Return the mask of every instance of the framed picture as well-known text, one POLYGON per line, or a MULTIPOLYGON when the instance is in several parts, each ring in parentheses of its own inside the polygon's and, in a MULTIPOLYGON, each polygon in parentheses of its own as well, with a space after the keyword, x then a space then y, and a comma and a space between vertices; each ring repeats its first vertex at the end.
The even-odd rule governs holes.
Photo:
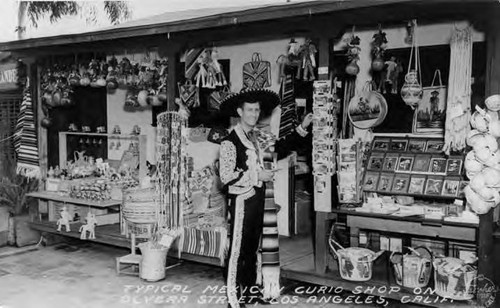
POLYGON ((444 145, 444 141, 442 140, 430 140, 428 141, 427 142, 425 152, 430 153, 441 153, 443 150, 444 145))
POLYGON ((446 179, 443 184, 442 192, 441 195, 446 196, 454 197, 458 196, 458 193, 460 184, 460 180, 456 179, 446 179))
POLYGON ((399 172, 409 172, 411 171, 414 159, 414 157, 406 156, 403 156, 399 157, 398 165, 396 170, 399 172))
POLYGON ((392 189, 393 194, 394 193, 406 193, 408 190, 410 179, 410 175, 399 174, 394 177, 392 189))
POLYGON ((459 158, 450 158, 447 160, 446 169, 446 174, 449 175, 460 175, 463 162, 463 160, 459 158))
POLYGON ((379 171, 381 171, 383 165, 384 159, 383 155, 372 155, 369 160, 368 166, 368 170, 379 171))
POLYGON ((399 157, 396 153, 396 155, 392 154, 388 154, 385 158, 382 170, 384 171, 388 171, 393 172, 395 171, 398 164, 398 161, 399 157))
POLYGON ((444 158, 432 158, 430 162, 429 172, 430 172, 434 174, 446 174, 446 172, 447 160, 444 158))
POLYGON ((412 172, 417 173, 426 173, 429 171, 429 167, 431 159, 431 155, 416 155, 413 165, 412 170, 412 172))
POLYGON ((383 192, 388 192, 391 190, 394 176, 394 174, 390 174, 382 173, 380 176, 378 184, 378 189, 376 190, 383 192))
POLYGON ((413 194, 423 194, 425 181, 426 180, 425 176, 413 175, 412 175, 410 179, 409 187, 408 189, 408 193, 413 194))
POLYGON ((470 181, 466 180, 461 180, 459 186, 458 193, 458 197, 461 198, 465 198, 464 188, 468 185, 470 181))
POLYGON ((369 191, 373 191, 377 189, 377 186, 379 178, 379 174, 374 172, 367 172, 365 175, 364 182, 363 186, 364 190, 369 191))
POLYGON ((444 129, 445 123, 447 91, 445 86, 438 85, 438 86, 427 87, 423 88, 423 96, 416 109, 414 114, 413 125, 413 133, 444 133, 444 129))
POLYGON ((443 179, 441 178, 428 178, 426 183, 425 192, 426 195, 441 195, 441 193, 443 185, 443 179))
POLYGON ((425 152, 426 144, 427 143, 426 140, 422 139, 412 139, 409 141, 408 150, 408 151, 418 153, 423 153, 425 152))
POLYGON ((389 143, 390 143, 389 139, 375 139, 373 142, 372 147, 372 151, 382 151, 384 152, 389 150, 389 143))
POLYGON ((408 143, 408 140, 404 139, 393 139, 391 140, 390 149, 391 151, 395 151, 402 152, 406 151, 408 143))

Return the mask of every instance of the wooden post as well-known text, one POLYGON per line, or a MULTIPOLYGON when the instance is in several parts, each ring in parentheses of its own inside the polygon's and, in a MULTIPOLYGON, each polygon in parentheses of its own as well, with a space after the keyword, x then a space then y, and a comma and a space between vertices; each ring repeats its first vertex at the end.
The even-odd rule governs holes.
POLYGON ((171 41, 167 47, 168 68, 167 89, 167 97, 168 106, 167 110, 172 111, 176 110, 177 108, 175 105, 175 99, 178 95, 177 94, 177 82, 178 82, 177 78, 180 65, 179 56, 180 46, 177 42, 171 41))
MULTIPOLYGON (((485 89, 485 97, 495 94, 500 94, 500 21, 498 18, 500 9, 496 8, 491 13, 486 31, 487 47, 487 61, 485 89)), ((493 209, 486 214, 480 216, 478 235, 478 275, 483 275, 484 277, 498 285, 499 281, 494 281, 494 270, 495 256, 493 255, 494 241, 493 236, 494 224, 493 209)), ((478 291, 482 288, 488 287, 486 279, 478 279, 478 291)), ((478 304, 483 305, 488 298, 478 297, 478 304)))

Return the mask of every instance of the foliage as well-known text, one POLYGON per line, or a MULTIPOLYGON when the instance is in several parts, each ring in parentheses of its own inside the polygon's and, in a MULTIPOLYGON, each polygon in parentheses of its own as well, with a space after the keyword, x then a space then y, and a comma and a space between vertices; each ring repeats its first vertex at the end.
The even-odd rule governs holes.
POLYGON ((29 193, 37 190, 39 186, 39 181, 36 179, 32 179, 25 176, 16 174, 12 167, 9 174, 1 179, 0 180, 0 206, 5 206, 9 208, 9 212, 14 215, 18 215, 23 213, 27 213, 30 203, 34 200, 26 195, 29 193))
MULTIPOLYGON (((76 15, 83 10, 83 6, 84 2, 68 1, 26 1, 26 13, 31 23, 34 27, 38 27, 38 21, 42 18, 48 16, 51 23, 57 22, 59 20, 64 16, 72 16, 76 15)), ((108 17, 112 24, 117 24, 124 20, 128 19, 130 17, 131 13, 126 3, 122 1, 104 1, 104 9, 108 17)))

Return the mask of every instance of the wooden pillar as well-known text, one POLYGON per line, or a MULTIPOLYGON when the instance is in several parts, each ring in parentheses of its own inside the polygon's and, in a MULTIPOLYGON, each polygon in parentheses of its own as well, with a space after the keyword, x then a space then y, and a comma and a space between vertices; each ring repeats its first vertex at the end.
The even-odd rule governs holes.
POLYGON ((167 110, 172 111, 177 110, 175 103, 175 98, 178 97, 177 90, 178 92, 177 83, 177 76, 179 75, 180 63, 180 46, 177 42, 173 41, 168 41, 166 48, 166 53, 168 60, 168 68, 167 91, 167 101, 168 106, 167 110))
MULTIPOLYGON (((486 31, 487 57, 486 79, 485 86, 485 98, 494 94, 500 94, 500 19, 497 17, 500 16, 500 8, 492 9, 486 31)), ((499 281, 494 281, 494 272, 496 259, 493 253, 494 249, 494 237, 493 239, 494 224, 493 209, 486 214, 480 216, 478 235, 478 275, 482 275, 490 281, 498 285, 499 281)), ((478 279, 478 289, 488 287, 488 281, 484 279, 478 279)), ((478 304, 482 305, 481 300, 487 300, 488 298, 478 297, 478 304)))

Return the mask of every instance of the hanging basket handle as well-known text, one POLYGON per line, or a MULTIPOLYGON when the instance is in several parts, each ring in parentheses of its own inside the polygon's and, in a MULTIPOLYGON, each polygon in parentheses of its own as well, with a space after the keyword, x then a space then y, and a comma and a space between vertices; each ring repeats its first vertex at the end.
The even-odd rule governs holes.
POLYGON ((252 62, 259 62, 261 61, 261 57, 260 53, 256 52, 254 52, 252 56, 252 62))
POLYGON ((436 77, 438 77, 439 85, 440 86, 444 85, 442 84, 441 73, 439 69, 436 69, 434 73, 433 79, 432 80, 431 87, 434 86, 435 81, 436 77))

